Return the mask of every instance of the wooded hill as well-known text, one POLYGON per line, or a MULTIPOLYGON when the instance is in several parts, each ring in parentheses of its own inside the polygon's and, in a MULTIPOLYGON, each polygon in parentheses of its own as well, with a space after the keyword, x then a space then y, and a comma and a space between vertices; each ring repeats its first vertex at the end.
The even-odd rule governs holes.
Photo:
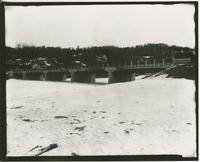
POLYGON ((90 65, 105 64, 119 64, 130 63, 131 61, 136 64, 139 60, 142 64, 147 58, 149 62, 153 62, 153 59, 156 59, 157 62, 162 62, 162 58, 165 58, 166 62, 171 62, 173 57, 190 57, 193 61, 195 54, 193 49, 187 47, 169 46, 165 44, 147 44, 145 45, 140 45, 133 47, 126 47, 106 46, 98 47, 78 48, 80 47, 74 48, 46 47, 45 46, 39 47, 23 45, 18 45, 17 48, 6 47, 6 62, 9 68, 10 65, 16 65, 20 67, 32 67, 33 64, 38 63, 44 68, 49 67, 70 66, 76 64, 80 64, 86 66, 90 65))

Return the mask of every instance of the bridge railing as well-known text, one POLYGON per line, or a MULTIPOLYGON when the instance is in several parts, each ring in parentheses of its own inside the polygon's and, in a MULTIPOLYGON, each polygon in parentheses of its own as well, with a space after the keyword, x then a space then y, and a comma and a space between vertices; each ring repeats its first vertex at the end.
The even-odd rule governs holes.
POLYGON ((117 68, 122 69, 134 69, 149 68, 166 68, 172 65, 172 63, 164 63, 166 64, 160 63, 156 63, 158 64, 147 64, 133 65, 129 65, 117 66, 117 68))
POLYGON ((88 66, 81 66, 63 67, 52 68, 44 69, 16 69, 11 72, 20 73, 27 73, 25 72, 33 73, 56 72, 68 72, 72 69, 76 70, 77 71, 89 71, 100 70, 104 70, 108 67, 116 67, 116 69, 136 69, 153 68, 165 68, 169 67, 173 65, 172 63, 158 63, 154 64, 137 64, 132 65, 134 64, 114 65, 104 64, 100 65, 88 66))

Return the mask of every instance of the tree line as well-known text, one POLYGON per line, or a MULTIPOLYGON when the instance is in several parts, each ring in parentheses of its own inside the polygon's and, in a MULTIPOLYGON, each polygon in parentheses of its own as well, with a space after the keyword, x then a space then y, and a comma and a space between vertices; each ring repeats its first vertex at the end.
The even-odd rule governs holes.
POLYGON ((194 61, 194 49, 186 47, 170 46, 163 44, 146 44, 144 45, 138 45, 134 47, 126 47, 106 46, 96 47, 98 46, 83 48, 78 47, 74 48, 48 47, 42 46, 41 47, 22 45, 18 45, 16 48, 6 47, 6 63, 11 62, 20 66, 31 66, 33 63, 38 62, 38 58, 45 58, 45 61, 51 66, 70 66, 74 64, 80 63, 86 65, 86 66, 90 65, 105 64, 118 64, 131 63, 129 62, 135 63, 139 62, 144 62, 144 60, 148 58, 148 61, 152 61, 154 58, 157 62, 161 62, 164 57, 167 62, 172 62, 172 57, 190 57, 194 61))

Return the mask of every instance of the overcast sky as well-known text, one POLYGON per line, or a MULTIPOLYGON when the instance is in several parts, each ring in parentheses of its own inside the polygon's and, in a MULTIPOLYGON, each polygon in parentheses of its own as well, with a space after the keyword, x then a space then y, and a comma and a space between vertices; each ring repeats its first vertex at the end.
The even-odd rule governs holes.
POLYGON ((108 45, 121 46, 131 46, 140 45, 148 43, 164 43, 171 45, 185 46, 194 48, 195 43, 194 26, 195 28, 194 19, 194 6, 185 4, 178 4, 174 5, 104 5, 82 6, 70 6, 26 7, 12 6, 6 7, 6 45, 14 47, 21 42, 29 45, 42 46, 78 47, 77 46, 83 47, 108 45))

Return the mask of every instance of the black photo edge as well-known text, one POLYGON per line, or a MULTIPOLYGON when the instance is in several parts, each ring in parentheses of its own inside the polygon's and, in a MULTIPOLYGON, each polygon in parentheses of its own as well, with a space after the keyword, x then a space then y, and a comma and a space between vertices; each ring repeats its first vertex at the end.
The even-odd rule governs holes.
POLYGON ((81 161, 79 160, 88 161, 146 161, 197 161, 199 158, 199 134, 198 123, 199 119, 198 112, 199 114, 198 107, 199 106, 198 99, 199 96, 198 91, 198 50, 198 1, 157 1, 127 2, 123 1, 117 2, 113 2, 105 1, 103 2, 0 2, 0 55, 1 53, 0 60, 0 160, 5 161, 40 161, 38 160, 47 161, 81 161), (132 4, 136 5, 145 4, 153 4, 151 5, 160 4, 166 5, 177 4, 190 4, 195 6, 195 12, 194 16, 195 26, 195 73, 196 74, 195 81, 196 90, 195 94, 196 110, 195 108, 196 114, 196 157, 183 157, 180 155, 132 155, 96 156, 36 156, 27 156, 7 157, 6 152, 7 154, 7 150, 6 117, 6 78, 5 74, 6 70, 5 57, 6 53, 5 48, 6 47, 5 40, 6 35, 5 22, 5 6, 39 6, 62 5, 130 5, 132 4))

